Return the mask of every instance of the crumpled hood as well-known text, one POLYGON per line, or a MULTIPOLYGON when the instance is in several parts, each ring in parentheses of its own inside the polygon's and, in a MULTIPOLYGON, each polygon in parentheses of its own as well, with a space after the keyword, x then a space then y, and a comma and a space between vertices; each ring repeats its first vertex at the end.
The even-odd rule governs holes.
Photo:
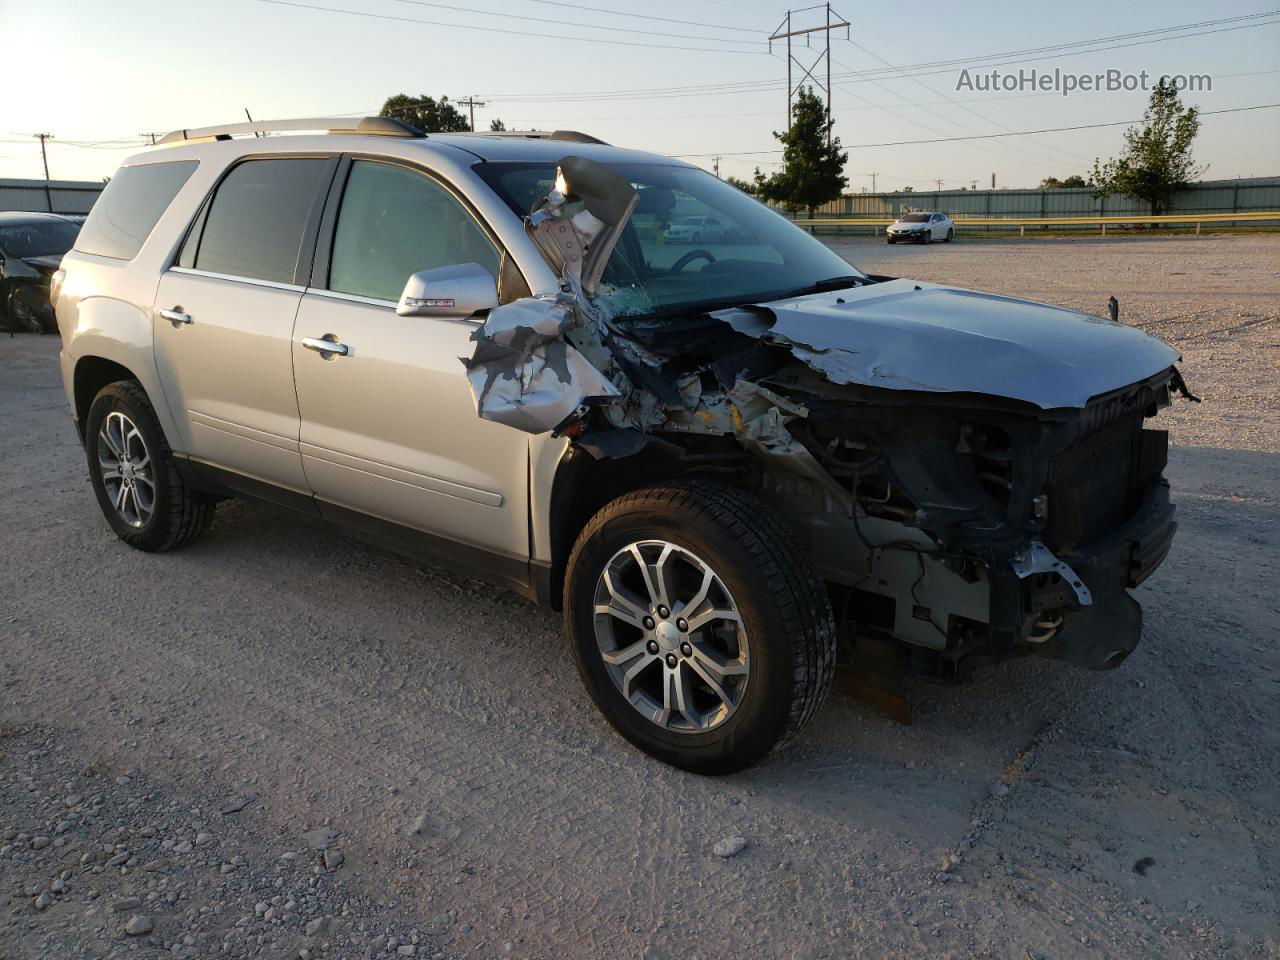
POLYGON ((1090 398, 1148 378, 1173 365, 1180 357, 1172 348, 1138 330, 1072 310, 1019 299, 902 279, 860 287, 720 311, 713 314, 741 332, 789 347, 795 356, 834 383, 916 391, 976 393, 1024 401, 1045 409, 1085 406, 1090 398))

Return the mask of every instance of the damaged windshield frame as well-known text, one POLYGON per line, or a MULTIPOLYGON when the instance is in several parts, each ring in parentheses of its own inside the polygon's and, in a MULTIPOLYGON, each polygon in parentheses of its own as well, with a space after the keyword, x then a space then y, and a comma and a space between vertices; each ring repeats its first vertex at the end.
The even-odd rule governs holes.
MULTIPOLYGON (((704 170, 687 164, 606 164, 626 176, 639 193, 639 201, 608 262, 598 296, 615 320, 673 318, 739 305, 764 302, 869 283, 871 278, 775 211, 704 170), (724 234, 711 238, 670 239, 671 228, 690 217, 708 217, 724 225, 724 234)), ((524 218, 556 178, 556 162, 481 162, 473 169, 512 211, 524 218)))

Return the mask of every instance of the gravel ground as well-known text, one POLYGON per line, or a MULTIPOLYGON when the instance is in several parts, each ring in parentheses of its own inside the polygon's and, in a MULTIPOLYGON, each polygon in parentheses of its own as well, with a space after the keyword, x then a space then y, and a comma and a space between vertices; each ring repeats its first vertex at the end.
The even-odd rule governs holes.
POLYGON ((797 745, 753 770, 725 779, 697 779, 645 759, 609 731, 581 690, 553 616, 494 588, 410 563, 265 507, 224 503, 208 536, 184 551, 152 557, 120 545, 97 512, 61 395, 53 338, 0 338, 0 406, 8 415, 0 484, 0 874, 0 959, 125 956, 678 958, 1027 957, 1274 957, 1280 955, 1280 629, 1280 428, 1274 416, 1280 383, 1280 236, 1169 239, 963 242, 922 248, 840 241, 838 250, 867 269, 1026 296, 1100 312, 1114 292, 1125 320, 1165 337, 1185 353, 1187 382, 1205 401, 1173 408, 1171 466, 1182 526, 1170 561, 1139 593, 1148 615, 1144 642, 1119 671, 1098 675, 1035 659, 1001 665, 965 688, 912 687, 915 724, 899 727, 860 703, 834 696, 797 745))

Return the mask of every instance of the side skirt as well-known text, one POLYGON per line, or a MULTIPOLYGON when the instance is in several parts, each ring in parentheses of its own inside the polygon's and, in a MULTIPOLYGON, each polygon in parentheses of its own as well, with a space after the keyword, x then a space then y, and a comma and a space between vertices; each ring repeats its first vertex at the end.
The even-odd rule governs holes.
POLYGON ((327 502, 322 504, 313 497, 198 461, 179 459, 180 468, 193 487, 214 495, 242 497, 288 509, 325 525, 337 526, 361 539, 406 557, 501 586, 540 604, 548 604, 550 597, 550 565, 488 551, 479 547, 450 540, 327 502))

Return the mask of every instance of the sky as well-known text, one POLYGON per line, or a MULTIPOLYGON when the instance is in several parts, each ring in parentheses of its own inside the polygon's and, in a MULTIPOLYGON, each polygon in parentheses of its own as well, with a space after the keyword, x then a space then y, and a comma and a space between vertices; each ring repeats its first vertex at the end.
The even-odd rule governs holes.
MULTIPOLYGON (((781 154, 772 134, 786 122, 786 42, 766 42, 786 17, 786 4, 758 0, 419 0, 0 0, 1 76, 7 94, 0 118, 0 177, 43 177, 37 133, 47 131, 51 178, 101 180, 138 149, 145 133, 243 120, 246 107, 258 119, 374 114, 389 95, 404 93, 479 99, 477 127, 501 117, 508 129, 576 129, 618 145, 687 158, 726 177, 776 169, 781 154)), ((1280 102, 1280 2, 1040 2, 918 0, 910 5, 837 0, 831 11, 851 24, 831 35, 834 131, 848 150, 849 190, 985 186, 1035 186, 1043 177, 1087 173, 1094 159, 1119 153, 1124 125, 963 141, 958 138, 1136 120, 1150 95, 1140 90, 1061 93, 979 88, 976 75, 1034 69, 1045 72, 1210 75, 1213 88, 1182 95, 1205 112, 1195 153, 1208 179, 1280 175, 1280 108, 1208 114, 1280 102), (1047 51, 1043 48, 1133 34, 1143 35, 1047 51), (1173 33, 1149 32, 1201 23, 1173 33)), ((824 23, 825 7, 792 14, 792 30, 824 23)), ((804 48, 804 37, 795 39, 795 79, 821 50, 804 48)))

